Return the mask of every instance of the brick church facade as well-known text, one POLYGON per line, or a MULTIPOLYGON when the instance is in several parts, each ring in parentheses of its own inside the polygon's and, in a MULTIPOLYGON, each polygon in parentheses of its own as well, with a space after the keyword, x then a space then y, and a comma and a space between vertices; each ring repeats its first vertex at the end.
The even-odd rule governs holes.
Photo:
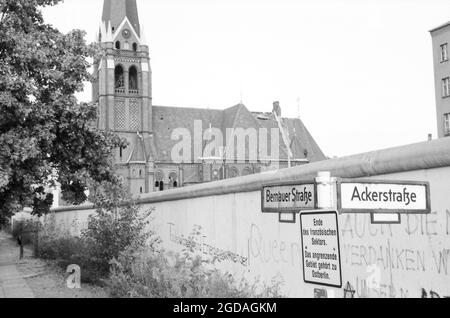
MULTIPOLYGON (((270 169, 272 161, 277 159, 280 169, 326 159, 324 155, 300 119, 281 118, 281 106, 275 101, 272 113, 252 113, 242 104, 223 110, 158 106, 152 104, 152 75, 149 52, 144 33, 140 26, 136 0, 105 0, 101 25, 98 39, 104 53, 100 61, 94 66, 93 101, 98 102, 99 112, 98 128, 110 130, 127 139, 130 145, 126 148, 117 150, 115 161, 120 174, 128 185, 133 194, 141 194, 263 172, 270 169), (199 130, 202 134, 212 129, 222 132, 225 137, 229 130, 244 129, 267 130, 269 135, 275 131, 279 133, 279 157, 255 160, 250 157, 247 148, 244 157, 225 160, 226 153, 216 150, 213 156, 204 156, 203 152, 209 143, 202 140, 200 153, 193 151, 188 160, 175 162, 171 156, 173 148, 180 142, 171 138, 175 129, 182 129, 194 136, 199 130)), ((193 141, 192 149, 197 148, 193 141)), ((249 141, 245 147, 249 147, 249 141)))

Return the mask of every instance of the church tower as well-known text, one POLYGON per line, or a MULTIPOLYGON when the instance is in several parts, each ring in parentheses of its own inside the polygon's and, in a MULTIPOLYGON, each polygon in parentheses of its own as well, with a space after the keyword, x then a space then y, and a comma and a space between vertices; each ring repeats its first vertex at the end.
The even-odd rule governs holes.
POLYGON ((98 102, 99 112, 98 128, 113 131, 128 140, 129 146, 125 149, 117 150, 115 161, 119 172, 123 177, 132 194, 137 195, 150 192, 153 188, 153 167, 151 155, 152 121, 152 90, 149 51, 139 20, 136 0, 104 0, 103 13, 98 36, 98 40, 103 50, 103 56, 94 66, 93 100, 98 102))

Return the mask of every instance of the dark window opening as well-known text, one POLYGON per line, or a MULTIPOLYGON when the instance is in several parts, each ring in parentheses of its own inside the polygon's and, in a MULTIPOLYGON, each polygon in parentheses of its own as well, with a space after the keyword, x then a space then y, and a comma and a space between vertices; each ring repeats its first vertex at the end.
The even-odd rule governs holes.
POLYGON ((137 70, 135 66, 131 66, 129 70, 129 86, 130 90, 138 90, 138 75, 137 70))
POLYGON ((121 49, 121 45, 120 41, 117 41, 115 45, 116 49, 120 50, 121 49))
POLYGON ((120 159, 124 158, 123 157, 123 149, 121 146, 119 150, 120 159))
POLYGON ((135 51, 136 52, 138 48, 137 45, 137 43, 133 43, 132 48, 133 46, 133 51, 135 51))
POLYGON ((124 71, 122 67, 123 66, 118 65, 115 69, 115 88, 118 89, 123 89, 125 88, 124 79, 124 71))
POLYGON ((164 189, 164 175, 162 171, 159 171, 155 173, 155 178, 156 182, 155 183, 155 187, 156 191, 163 191, 164 189))
POLYGON ((171 173, 169 177, 169 187, 172 188, 178 187, 175 185, 178 185, 178 181, 177 183, 178 177, 176 173, 171 173))
POLYGON ((141 186, 140 188, 140 192, 142 195, 143 191, 143 188, 141 186))
POLYGON ((142 170, 139 171, 139 176, 142 177, 142 170))

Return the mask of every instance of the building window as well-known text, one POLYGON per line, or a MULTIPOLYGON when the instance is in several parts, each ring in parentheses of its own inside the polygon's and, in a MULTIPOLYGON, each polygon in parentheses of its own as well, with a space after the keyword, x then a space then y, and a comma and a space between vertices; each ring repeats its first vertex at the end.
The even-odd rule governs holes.
POLYGON ((121 49, 121 45, 120 41, 117 41, 115 45, 116 49, 120 50, 121 49))
POLYGON ((212 179, 213 181, 217 181, 221 179, 220 178, 219 171, 218 170, 214 170, 212 175, 212 179))
POLYGON ((441 62, 445 62, 448 61, 448 44, 446 43, 440 46, 441 50, 441 62))
POLYGON ((169 187, 172 188, 176 188, 178 185, 178 177, 176 173, 171 173, 169 176, 169 187))
POLYGON ((137 70, 135 66, 131 66, 129 70, 129 87, 130 93, 137 93, 138 89, 138 74, 137 70))
POLYGON ((144 193, 143 192, 143 188, 141 186, 140 188, 140 194, 144 193))
POLYGON ((125 89, 124 76, 124 71, 122 67, 123 66, 118 65, 115 69, 115 86, 116 92, 119 92, 124 93, 125 89))
POLYGON ((124 49, 126 50, 130 50, 130 46, 128 42, 125 42, 124 45, 124 49))
POLYGON ((133 51, 135 51, 136 52, 138 48, 137 45, 137 43, 133 43, 132 48, 133 46, 133 51))
POLYGON ((450 136, 450 113, 446 113, 448 114, 444 114, 444 135, 446 136, 450 136))
POLYGON ((123 157, 123 147, 120 147, 119 152, 120 158, 122 161, 123 157))
POLYGON ((450 95, 450 79, 449 77, 442 79, 442 97, 449 97, 450 95))
POLYGON ((242 173, 242 176, 246 176, 254 174, 253 173, 251 169, 247 167, 247 168, 244 169, 242 173))
POLYGON ((162 171, 157 171, 155 174, 155 181, 156 179, 155 186, 155 190, 158 191, 164 191, 164 175, 162 171))
POLYGON ((237 168, 233 167, 229 169, 228 174, 228 178, 234 178, 239 177, 239 170, 238 172, 237 168))

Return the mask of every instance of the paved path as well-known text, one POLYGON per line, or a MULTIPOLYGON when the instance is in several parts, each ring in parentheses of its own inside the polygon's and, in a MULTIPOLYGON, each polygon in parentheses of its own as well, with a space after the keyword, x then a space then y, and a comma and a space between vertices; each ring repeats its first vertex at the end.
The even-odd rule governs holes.
POLYGON ((25 281, 18 270, 16 265, 19 260, 19 249, 17 245, 7 234, 0 232, 0 298, 34 298, 34 294, 25 281))

